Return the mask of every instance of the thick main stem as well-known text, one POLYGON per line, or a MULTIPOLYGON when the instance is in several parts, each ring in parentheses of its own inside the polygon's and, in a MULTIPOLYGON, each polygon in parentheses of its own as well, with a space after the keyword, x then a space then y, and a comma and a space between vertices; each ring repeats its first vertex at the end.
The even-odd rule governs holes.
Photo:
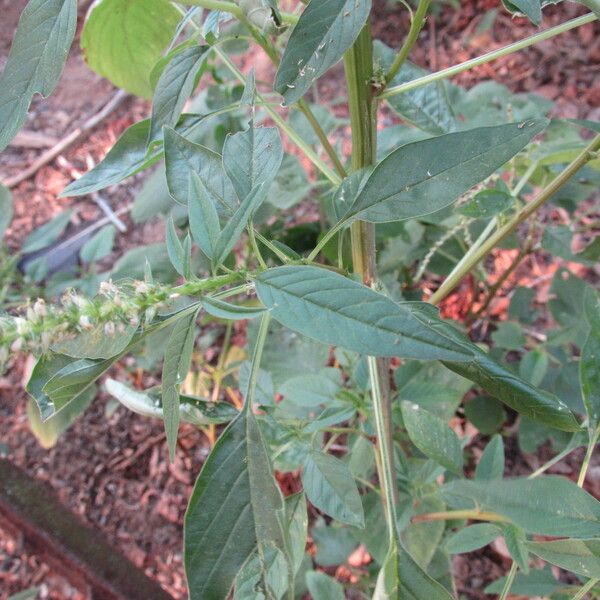
MULTIPOLYGON (((372 78, 373 74, 373 48, 370 25, 367 23, 353 46, 345 55, 344 62, 348 91, 348 101, 352 132, 352 171, 359 170, 374 163, 376 159, 377 128, 376 123, 376 105, 373 98, 372 78)), ((385 503, 390 542, 397 541, 397 531, 395 511, 397 494, 393 450, 393 430, 389 389, 387 361, 384 359, 369 357, 369 367, 381 469, 380 478, 385 503)), ((354 272, 360 276, 365 285, 373 286, 376 281, 375 231, 373 224, 359 221, 351 226, 351 241, 354 272)))

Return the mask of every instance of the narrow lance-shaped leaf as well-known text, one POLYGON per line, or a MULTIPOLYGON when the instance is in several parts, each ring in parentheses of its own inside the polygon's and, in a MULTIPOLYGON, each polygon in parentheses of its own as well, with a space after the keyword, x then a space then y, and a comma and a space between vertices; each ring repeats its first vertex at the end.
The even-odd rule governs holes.
POLYGON ((600 536, 600 502, 568 479, 556 476, 542 476, 532 479, 509 479, 480 481, 456 480, 446 484, 441 489, 442 498, 451 506, 457 508, 475 508, 500 514, 525 531, 533 534, 587 539, 600 536))
POLYGON ((161 74, 154 92, 150 134, 148 140, 149 144, 162 136, 162 127, 166 125, 172 127, 176 124, 186 101, 192 93, 197 83, 198 73, 205 63, 209 46, 194 45, 175 55, 161 74))
POLYGON ((216 208, 209 191, 196 173, 192 173, 191 178, 191 193, 188 199, 188 208, 190 229, 194 240, 208 258, 212 260, 214 258, 216 246, 221 232, 219 217, 216 208))
POLYGON ((404 220, 426 215, 447 207, 473 186, 487 178, 525 147, 548 123, 547 119, 534 119, 523 123, 479 128, 449 134, 405 145, 394 151, 378 164, 345 215, 345 220, 360 219, 372 222, 383 222, 404 220))
POLYGON ((232 182, 237 194, 240 199, 246 198, 253 188, 261 184, 266 184, 267 189, 278 173, 283 157, 283 151, 279 129, 266 127, 256 128, 252 121, 249 128, 245 131, 236 133, 227 137, 223 149, 223 164, 226 172, 232 182))
POLYGON ((263 182, 251 190, 251 191, 241 204, 222 231, 217 242, 213 259, 216 264, 220 264, 226 259, 241 235, 252 215, 258 208, 266 198, 266 186, 263 182))
POLYGON ((554 396, 531 386, 499 365, 450 325, 440 320, 436 309, 427 303, 413 302, 397 303, 363 285, 328 270, 309 266, 286 266, 267 270, 256 277, 256 290, 263 304, 270 309, 273 317, 287 327, 324 343, 341 347, 372 356, 393 356, 426 360, 443 360, 449 368, 484 386, 517 411, 552 426, 567 430, 578 430, 579 425, 569 409, 554 396))
POLYGON ((347 49, 351 47, 362 29, 369 15, 371 8, 371 0, 320 0, 308 4, 291 34, 277 73, 274 89, 284 96, 286 103, 290 104, 301 98, 315 80, 341 59, 347 49))
POLYGON ((195 337, 195 323, 198 311, 176 322, 165 349, 162 377, 162 404, 167 442, 171 461, 174 461, 180 417, 179 385, 187 375, 190 365, 195 337))
POLYGON ((45 97, 54 90, 63 69, 75 32, 77 16, 77 0, 30 0, 22 12, 8 59, 0 83, 0 151, 6 147, 23 124, 33 96, 38 93, 45 97))
POLYGON ((463 463, 463 455, 460 441, 455 433, 438 417, 421 408, 416 404, 406 401, 401 404, 403 421, 412 442, 427 456, 451 471, 458 474, 462 473, 463 463))
POLYGON ((266 447, 257 421, 248 404, 241 414, 228 426, 215 445, 196 482, 185 517, 184 542, 185 564, 191 600, 221 600, 227 597, 238 572, 258 546, 259 554, 264 556, 266 549, 286 553, 286 546, 281 527, 285 514, 281 493, 273 477, 266 447))
POLYGON ((580 368, 580 378, 582 394, 589 421, 590 430, 594 430, 600 425, 600 297, 597 292, 591 288, 587 288, 584 297, 584 306, 585 316, 590 327, 590 331, 581 351, 580 368))
POLYGON ((183 245, 178 237, 172 217, 170 216, 167 221, 166 226, 166 232, 165 241, 168 255, 172 265, 179 274, 185 277, 186 252, 183 245))

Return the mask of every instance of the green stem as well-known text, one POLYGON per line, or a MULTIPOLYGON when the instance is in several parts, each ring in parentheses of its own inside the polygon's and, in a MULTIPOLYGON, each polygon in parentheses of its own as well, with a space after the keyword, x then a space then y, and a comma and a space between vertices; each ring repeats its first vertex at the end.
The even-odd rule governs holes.
POLYGON ((394 78, 408 57, 412 49, 425 22, 426 14, 430 4, 431 0, 420 0, 416 11, 412 19, 411 26, 403 45, 394 60, 385 78, 385 84, 388 85, 394 78))
POLYGON ((514 561, 512 564, 501 593, 498 600, 506 600, 513 584, 518 570, 518 565, 514 561))
POLYGON ((247 228, 250 244, 253 251, 262 269, 267 269, 267 265, 263 258, 257 243, 256 239, 254 226, 252 221, 250 221, 247 228))
POLYGON ((578 479, 578 486, 583 487, 586 477, 590 462, 596 445, 600 436, 600 427, 590 434, 590 438, 585 457, 584 458, 578 479))
POLYGON ((600 581, 600 579, 590 579, 572 598, 572 600, 583 600, 584 596, 600 581))
POLYGON ((472 509, 474 510, 460 510, 444 511, 420 514, 412 518, 413 523, 436 521, 459 520, 475 520, 493 522, 510 522, 510 520, 496 513, 478 510, 472 509))
MULTIPOLYGON (((230 13, 233 16, 240 20, 245 17, 245 15, 241 8, 235 3, 224 0, 187 0, 186 4, 197 6, 211 10, 218 10, 230 13)), ((282 21, 292 24, 297 22, 299 18, 297 15, 280 11, 282 21)))
POLYGON ((383 99, 413 90, 433 82, 448 78, 475 67, 514 53, 530 46, 591 22, 598 18, 595 14, 590 13, 566 22, 562 24, 526 38, 525 39, 490 52, 478 57, 439 71, 387 89, 377 97, 383 99))
POLYGON ((266 312, 262 317, 254 348, 249 379, 247 396, 245 403, 245 410, 250 411, 255 400, 256 391, 258 376, 260 368, 260 364, 267 336, 271 318, 270 312, 266 312))
POLYGON ((469 251, 432 297, 429 301, 433 304, 437 304, 445 298, 463 278, 467 274, 493 249, 546 202, 572 178, 586 163, 595 158, 595 153, 600 147, 600 135, 597 135, 585 149, 552 182, 537 195, 535 199, 527 204, 513 217, 476 248, 469 251))

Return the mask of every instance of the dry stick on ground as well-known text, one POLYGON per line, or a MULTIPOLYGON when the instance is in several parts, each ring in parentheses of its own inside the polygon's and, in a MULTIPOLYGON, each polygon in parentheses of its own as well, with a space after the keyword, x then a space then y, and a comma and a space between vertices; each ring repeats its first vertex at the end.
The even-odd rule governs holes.
POLYGON ((95 111, 82 125, 63 138, 54 146, 45 152, 28 168, 17 175, 6 180, 4 184, 7 188, 12 188, 33 176, 39 170, 53 160, 81 137, 81 136, 95 127, 109 115, 127 98, 128 94, 122 90, 118 90, 112 97, 99 111, 95 111))

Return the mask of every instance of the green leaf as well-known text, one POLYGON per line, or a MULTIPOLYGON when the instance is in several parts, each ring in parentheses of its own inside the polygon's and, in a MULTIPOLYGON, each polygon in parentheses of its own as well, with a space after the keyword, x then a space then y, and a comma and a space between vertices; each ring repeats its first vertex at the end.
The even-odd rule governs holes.
POLYGON ((502 0, 505 7, 510 13, 521 13, 527 16, 534 25, 539 26, 542 19, 542 4, 540 0, 502 0))
POLYGON ((453 356, 457 360, 468 360, 470 351, 446 338, 446 326, 437 317, 437 310, 424 303, 413 302, 397 303, 365 286, 328 270, 310 266, 286 266, 267 270, 256 278, 257 293, 264 305, 271 310, 273 317, 287 327, 325 343, 376 356, 397 356, 405 358, 435 359, 453 356))
POLYGON ((192 173, 191 178, 191 193, 187 200, 189 216, 189 225, 194 240, 209 259, 213 260, 215 251, 221 231, 218 214, 213 200, 208 190, 196 173, 192 173))
POLYGON ((454 473, 461 474, 463 467, 463 456, 461 444, 455 432, 448 427, 440 418, 422 409, 416 404, 404 401, 401 406, 403 421, 412 442, 427 456, 454 473))
POLYGON ((216 443, 197 480, 186 512, 184 534, 184 559, 191 600, 221 600, 227 597, 236 575, 257 547, 284 549, 279 519, 285 514, 281 494, 273 477, 264 441, 255 417, 250 410, 245 409, 227 428, 216 443))
POLYGON ((521 327, 518 323, 510 322, 503 322, 498 324, 496 331, 493 332, 491 336, 495 345, 503 349, 510 350, 518 350, 527 342, 521 327))
POLYGON ((319 374, 308 374, 289 378, 278 390, 286 399, 300 406, 309 407, 316 407, 320 405, 328 405, 334 400, 339 388, 339 384, 330 378, 319 374))
POLYGON ((476 506, 482 510, 488 510, 502 515, 527 532, 533 534, 582 538, 592 538, 600 535, 600 502, 569 480, 558 476, 541 476, 533 479, 513 479, 473 481, 465 480, 456 480, 442 486, 441 491, 442 497, 448 504, 457 508, 471 508, 476 506))
POLYGON ((504 191, 497 189, 487 189, 479 192, 470 200, 466 203, 458 208, 458 212, 463 215, 471 218, 480 219, 488 219, 509 209, 513 204, 515 200, 511 195, 504 191))
POLYGON ((529 573, 529 554, 526 545, 526 537, 523 530, 513 525, 506 525, 502 525, 503 534, 503 538, 510 555, 523 573, 529 573))
POLYGON ((165 349, 162 377, 162 404, 166 437, 171 461, 174 461, 179 425, 180 408, 179 403, 179 385, 186 377, 190 367, 195 336, 195 323, 197 315, 197 310, 188 316, 177 321, 171 333, 165 349))
POLYGON ((77 0, 30 0, 22 12, 9 56, 0 81, 0 152, 7 146, 24 123, 33 96, 38 93, 46 97, 53 91, 61 75, 75 32, 77 17, 77 0))
POLYGON ((162 137, 162 126, 175 127, 185 104, 196 86, 199 72, 204 65, 208 54, 209 46, 194 45, 174 55, 163 71, 154 90, 151 125, 148 141, 150 143, 162 137))
POLYGON ((236 191, 238 198, 245 199, 256 186, 264 183, 267 191, 275 178, 282 163, 283 157, 283 151, 279 129, 265 127, 255 128, 252 121, 249 128, 245 131, 236 133, 227 137, 223 149, 223 166, 236 191))
POLYGON ((268 309, 258 306, 251 306, 235 305, 215 298, 205 297, 202 301, 203 308, 211 315, 217 318, 229 320, 243 320, 255 318, 264 314, 268 309))
POLYGON ((361 499, 355 482, 347 466, 340 460, 331 455, 315 451, 311 451, 306 458, 302 474, 302 482, 307 498, 318 509, 340 522, 359 527, 364 527, 364 514, 361 499))
MULTIPOLYGON (((456 125, 455 118, 449 100, 445 81, 439 81, 407 91, 387 99, 393 110, 397 112, 402 119, 431 134, 438 135, 448 133, 454 129, 456 125)), ((409 61, 406 61, 399 72, 390 83, 391 86, 400 85, 428 74, 426 70, 422 69, 409 61)), ((387 72, 398 52, 377 40, 374 44, 374 57, 387 72)))
POLYGON ((229 213, 233 211, 237 205, 237 200, 235 192, 231 183, 225 175, 220 155, 199 144, 191 142, 171 128, 164 127, 164 144, 167 181, 170 193, 175 200, 182 205, 186 205, 191 192, 192 178, 193 173, 197 174, 208 191, 217 209, 229 213))
POLYGON ((150 72, 171 40, 180 20, 180 14, 168 0, 101 0, 94 4, 88 15, 81 37, 81 45, 86 61, 90 68, 116 85, 134 94, 149 99, 153 96, 150 81, 150 72))
POLYGON ((344 588, 335 580, 324 573, 315 571, 309 571, 306 575, 306 584, 313 600, 345 600, 344 588))
POLYGON ((74 212, 73 210, 67 210, 59 214, 51 220, 46 223, 35 230, 25 238, 21 250, 24 253, 32 253, 45 248, 51 245, 60 237, 67 227, 74 212))
MULTIPOLYGON (((214 403, 202 398, 180 394, 179 403, 180 420, 199 426, 214 425, 227 423, 233 420, 239 413, 233 406, 225 402, 214 403)), ((129 410, 143 416, 157 418, 164 421, 164 415, 162 405, 162 393, 159 387, 143 391, 133 390, 122 383, 112 379, 107 379, 104 384, 106 391, 129 410)))
POLYGON ((54 446, 60 437, 89 406, 94 398, 96 393, 95 387, 89 387, 85 392, 81 394, 71 402, 62 410, 58 413, 43 421, 38 406, 32 397, 29 399, 27 405, 27 413, 31 430, 42 447, 48 449, 54 446))
MULTIPOLYGON (((511 588, 511 594, 532 597, 550 597, 561 588, 564 588, 564 584, 556 580, 551 571, 548 567, 541 570, 531 570, 529 574, 517 573, 511 588)), ((507 577, 503 577, 488 586, 484 590, 486 594, 500 594, 504 587, 507 577)))
POLYGON ((600 579, 600 539, 578 540, 565 539, 552 541, 532 542, 527 543, 528 550, 545 561, 564 569, 586 577, 600 579))
POLYGON ((214 259, 215 264, 222 264, 234 247, 253 214, 265 200, 266 196, 266 185, 263 183, 255 187, 242 202, 239 207, 222 230, 216 245, 214 259))
POLYGON ((343 54, 351 47, 362 29, 369 15, 371 8, 371 0, 329 0, 325 2, 312 2, 305 9, 291 34, 277 73, 274 88, 284 96, 286 104, 291 104, 301 98, 316 79, 342 58, 343 54))
POLYGON ((586 288, 584 299, 584 311, 586 319, 590 327, 590 331, 581 351, 580 368, 580 378, 582 394, 591 429, 595 430, 600 422, 600 297, 597 292, 591 288, 586 288))
POLYGON ((377 165, 345 216, 345 220, 360 219, 372 222, 383 222, 405 220, 430 214, 448 206, 473 186, 487 178, 525 147, 549 123, 545 118, 516 124, 477 128, 462 132, 452 133, 402 146, 390 154, 377 165))
POLYGON ((447 551, 452 554, 460 554, 474 551, 483 547, 489 544, 501 535, 502 531, 498 526, 488 523, 478 523, 464 528, 453 534, 446 542, 445 546, 447 551))
POLYGON ((505 462, 504 450, 504 446, 502 438, 499 434, 495 434, 486 447, 475 469, 475 479, 481 481, 497 479, 503 479, 505 462))
POLYGON ((400 598, 403 600, 454 600, 449 592, 439 583, 433 579, 418 565, 410 554, 400 545, 399 548, 398 570, 400 598))
POLYGON ((494 398, 486 396, 477 396, 466 402, 464 407, 465 415, 468 419, 478 430, 483 435, 489 435, 497 432, 502 426, 507 417, 506 413, 501 403, 494 398))
POLYGON ((12 194, 8 188, 0 183, 0 238, 2 237, 9 226, 12 220, 14 209, 13 210, 12 194))
POLYGON ((70 184, 62 191, 59 197, 79 196, 88 194, 116 184, 150 166, 159 159, 160 154, 156 152, 147 152, 146 144, 150 129, 150 119, 146 119, 128 127, 121 135, 115 144, 109 151, 101 162, 92 169, 70 184))
POLYGON ((308 534, 307 530, 308 524, 308 518, 306 498, 303 491, 285 498, 285 506, 287 521, 289 525, 290 551, 291 559, 294 572, 297 573, 304 558, 308 534))
POLYGON ((116 230, 114 225, 107 225, 99 230, 93 237, 85 243, 80 252, 80 256, 83 261, 89 263, 100 260, 108 255, 112 251, 116 230))
POLYGON ((106 334, 104 324, 95 325, 90 329, 84 330, 73 337, 68 337, 58 342, 54 343, 51 347, 54 352, 75 358, 100 359, 107 359, 115 357, 122 353, 130 343, 138 328, 137 324, 126 323, 122 332, 116 331, 110 334, 106 334))
POLYGON ((549 357, 547 352, 540 348, 535 348, 524 355, 519 365, 519 373, 521 377, 535 386, 539 386, 542 382, 548 370, 549 362, 549 357))
POLYGON ((176 231, 172 216, 169 216, 166 225, 166 232, 165 241, 168 254, 171 263, 175 269, 181 276, 186 277, 185 267, 186 261, 186 255, 184 247, 181 242, 176 231))

